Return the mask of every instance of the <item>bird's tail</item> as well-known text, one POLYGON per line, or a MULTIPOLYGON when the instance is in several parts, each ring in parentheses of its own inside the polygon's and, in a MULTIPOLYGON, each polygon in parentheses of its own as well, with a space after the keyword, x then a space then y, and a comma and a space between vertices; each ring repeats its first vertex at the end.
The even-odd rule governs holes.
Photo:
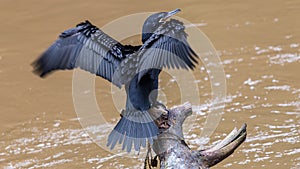
POLYGON ((112 149, 115 147, 116 143, 121 144, 122 144, 122 150, 125 150, 130 153, 133 143, 135 151, 139 151, 141 146, 144 147, 146 146, 146 141, 148 140, 151 145, 153 143, 153 139, 157 136, 158 132, 158 128, 155 124, 153 120, 147 111, 142 111, 128 112, 124 111, 121 118, 113 130, 108 137, 108 141, 107 146, 111 148, 112 149))

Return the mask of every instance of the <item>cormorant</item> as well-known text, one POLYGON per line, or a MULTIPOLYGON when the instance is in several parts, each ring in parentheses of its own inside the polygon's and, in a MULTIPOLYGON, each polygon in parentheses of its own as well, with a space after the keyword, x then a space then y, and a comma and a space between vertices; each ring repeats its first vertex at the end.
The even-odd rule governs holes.
POLYGON ((167 20, 172 16, 180 11, 180 9, 176 9, 172 11, 156 13, 148 17, 144 23, 142 30, 142 40, 143 44, 139 46, 124 45, 109 36, 88 21, 82 22, 75 27, 62 32, 59 37, 38 59, 33 62, 34 72, 42 78, 52 71, 79 68, 101 77, 109 81, 120 88, 124 84, 127 93, 126 108, 121 114, 121 118, 109 136, 107 146, 113 149, 117 142, 124 145, 122 148, 130 152, 133 144, 136 151, 139 151, 141 145, 145 148, 147 139, 152 144, 153 140, 157 135, 159 131, 153 120, 153 116, 147 111, 152 107, 158 104, 157 99, 158 77, 163 67, 172 68, 194 69, 198 57, 188 44, 187 37, 183 23, 174 19, 167 20))

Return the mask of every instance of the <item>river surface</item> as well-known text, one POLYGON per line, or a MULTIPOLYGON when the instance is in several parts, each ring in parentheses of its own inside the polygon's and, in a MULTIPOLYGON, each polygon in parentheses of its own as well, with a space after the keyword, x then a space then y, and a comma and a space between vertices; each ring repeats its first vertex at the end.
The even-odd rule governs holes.
MULTIPOLYGON (((200 1, 196 0, 186 1, 147 1, 135 0, 129 1, 119 0, 103 1, 55 0, 49 1, 27 0, 0 0, 0 116, 0 167, 7 168, 142 168, 144 153, 140 153, 137 158, 130 158, 121 152, 117 154, 105 150, 96 144, 82 128, 78 120, 74 109, 72 93, 72 79, 73 71, 61 71, 53 74, 45 79, 41 79, 33 74, 31 64, 57 37, 59 33, 87 19, 91 20, 94 24, 100 27, 123 16, 143 12, 166 11, 179 8, 183 11, 177 15, 191 22, 207 35, 215 47, 223 65, 226 79, 226 103, 220 122, 208 141, 204 141, 199 137, 211 105, 211 92, 208 75, 203 66, 199 66, 194 72, 197 78, 194 82, 199 87, 200 101, 195 107, 200 108, 194 111, 194 117, 199 120, 189 133, 185 135, 188 144, 194 149, 211 144, 223 138, 235 127, 239 127, 244 123, 248 124, 248 135, 246 141, 229 157, 214 167, 236 169, 245 168, 296 169, 300 168, 300 33, 300 0, 266 0, 240 1, 232 0, 200 1)), ((98 125, 91 129, 99 137, 108 135, 119 116, 111 98, 110 84, 96 77, 96 86, 95 91, 98 103, 101 107, 101 111, 108 121, 105 125, 98 125)), ((173 84, 174 80, 165 74, 161 74, 162 89, 169 108, 179 103, 178 86, 173 84)), ((137 44, 140 37, 133 37, 128 43, 137 44)))

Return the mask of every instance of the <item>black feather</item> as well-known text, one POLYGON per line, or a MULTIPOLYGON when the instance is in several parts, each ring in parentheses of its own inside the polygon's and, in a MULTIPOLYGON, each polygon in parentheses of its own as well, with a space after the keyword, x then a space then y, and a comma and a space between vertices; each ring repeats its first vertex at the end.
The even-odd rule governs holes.
MULTIPOLYGON (((131 54, 135 52, 138 47, 130 46, 131 45, 124 46, 104 33, 95 26, 88 21, 79 24, 74 28, 69 29, 61 33, 58 40, 52 45, 35 61, 32 64, 34 68, 34 73, 38 74, 39 76, 43 77, 53 71, 58 70, 73 69, 78 67, 89 72, 97 75, 103 77, 103 78, 112 82, 112 77, 120 63, 126 56, 131 54)), ((120 84, 115 84, 119 87, 121 87, 120 84)))

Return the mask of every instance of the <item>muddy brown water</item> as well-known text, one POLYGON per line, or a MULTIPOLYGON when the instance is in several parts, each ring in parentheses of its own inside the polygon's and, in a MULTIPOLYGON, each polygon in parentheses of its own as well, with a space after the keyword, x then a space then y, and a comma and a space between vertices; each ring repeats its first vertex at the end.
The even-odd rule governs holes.
MULTIPOLYGON (((90 1, 66 0, 44 1, 30 0, 22 1, 0 0, 0 7, 0 109, 0 167, 9 168, 142 168, 142 152, 139 159, 135 159, 119 156, 104 150, 92 141, 82 128, 76 118, 72 97, 72 71, 60 71, 45 79, 41 79, 32 74, 31 62, 54 41, 59 33, 83 20, 88 19, 100 27, 120 17, 141 12, 165 11, 181 7, 182 11, 178 16, 184 18, 197 25, 210 39, 220 55, 226 76, 227 90, 227 99, 222 119, 209 141, 211 143, 223 138, 233 127, 237 127, 246 122, 248 126, 248 137, 245 143, 231 156, 219 164, 214 168, 300 168, 300 66, 300 21, 300 1, 292 0, 238 1, 234 0, 224 1, 169 1, 123 1, 119 0, 107 1, 90 1)), ((207 114, 206 110, 210 101, 210 85, 207 80, 207 75, 204 70, 196 82, 200 88, 201 101, 198 106, 202 107, 202 112, 195 116, 200 119, 198 126, 194 129, 193 134, 186 136, 187 142, 195 149, 200 146, 198 136, 207 114)), ((109 83, 97 77, 95 91, 101 105, 103 114, 109 119, 118 119, 118 114, 111 100, 109 83)), ((161 80, 165 86, 163 90, 168 99, 168 106, 178 105, 178 97, 174 91, 178 87, 169 83, 170 79, 167 75, 162 75, 161 80)), ((129 42, 135 43, 139 41, 138 37, 129 42)), ((96 131, 103 131, 111 128, 100 128, 96 131)))

